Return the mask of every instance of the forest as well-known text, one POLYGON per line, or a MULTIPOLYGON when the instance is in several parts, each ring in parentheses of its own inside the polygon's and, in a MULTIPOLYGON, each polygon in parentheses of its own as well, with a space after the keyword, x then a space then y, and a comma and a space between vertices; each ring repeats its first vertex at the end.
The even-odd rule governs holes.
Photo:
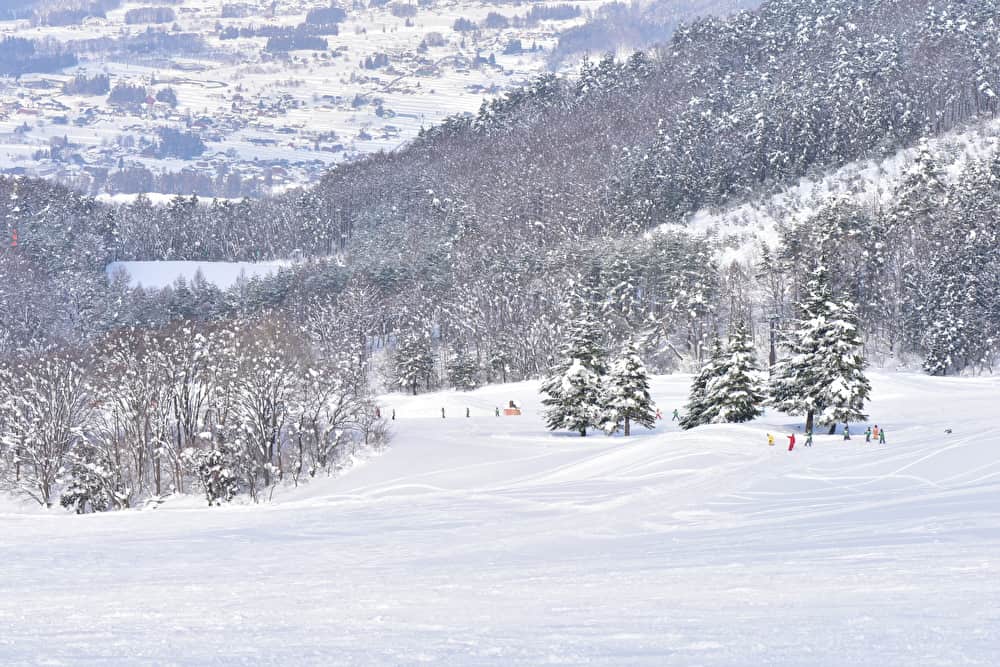
MULTIPOLYGON (((79 478, 94 467, 130 471, 108 496, 133 501, 198 481, 199 470, 231 471, 223 487, 259 495, 279 477, 328 468, 331 433, 352 444, 381 440, 369 398, 382 382, 406 391, 534 378, 549 373, 572 326, 567 295, 585 293, 609 349, 632 343, 654 371, 694 370, 711 354, 712 339, 744 326, 754 348, 764 351, 773 327, 779 340, 800 314, 807 281, 821 259, 832 292, 856 311, 865 359, 915 359, 932 375, 991 370, 1000 342, 1000 255, 996 211, 1000 201, 1000 154, 995 149, 948 174, 949 157, 923 148, 898 184, 872 205, 820 194, 802 199, 811 212, 803 222, 782 224, 776 241, 688 228, 694 214, 744 203, 859 159, 874 159, 995 118, 1000 77, 1000 8, 986 0, 940 4, 924 0, 769 0, 754 11, 682 25, 663 46, 624 59, 586 60, 574 77, 547 75, 482 106, 478 113, 450 118, 402 149, 338 166, 313 186, 270 199, 202 203, 180 196, 161 208, 142 196, 130 205, 107 205, 44 181, 16 178, 0 180, 0 217, 18 241, 0 253, 0 350, 7 371, 0 380, 0 477, 23 486, 29 448, 55 453, 59 464, 31 463, 32 470, 67 469, 70 457, 80 457, 79 478), (130 286, 127 277, 104 272, 112 260, 260 260, 292 257, 300 260, 269 278, 244 281, 224 291, 196 278, 159 291, 130 286), (218 348, 195 374, 213 378, 210 398, 186 417, 176 416, 183 385, 166 383, 178 330, 218 348), (315 371, 321 391, 345 391, 353 405, 348 428, 331 415, 300 426, 312 403, 301 395, 315 371), (67 414, 60 435, 30 431, 55 404, 23 405, 42 386, 59 388, 80 409, 67 414), (137 406, 108 407, 131 377, 123 366, 160 377, 143 381, 173 395, 137 406), (260 414, 237 407, 263 404, 243 394, 257 368, 251 357, 293 369, 260 380, 270 402, 260 414), (129 348, 120 367, 105 350, 129 348), (338 370, 346 349, 350 372, 338 370), (730 249, 742 260, 721 261, 730 249)), ((56 482, 53 474, 33 472, 30 487, 43 503, 56 482)))

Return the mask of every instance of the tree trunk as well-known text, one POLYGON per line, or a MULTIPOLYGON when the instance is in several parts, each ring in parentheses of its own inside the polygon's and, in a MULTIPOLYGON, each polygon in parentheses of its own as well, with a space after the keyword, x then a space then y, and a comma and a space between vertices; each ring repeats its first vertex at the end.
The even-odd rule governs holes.
POLYGON ((807 413, 805 429, 806 428, 807 433, 813 431, 814 421, 814 411, 810 409, 807 413))
POLYGON ((626 437, 630 436, 630 420, 628 416, 625 417, 624 426, 624 434, 626 437))
POLYGON ((836 431, 836 423, 833 423, 830 427, 829 432, 828 430, 828 435, 834 435, 836 431))

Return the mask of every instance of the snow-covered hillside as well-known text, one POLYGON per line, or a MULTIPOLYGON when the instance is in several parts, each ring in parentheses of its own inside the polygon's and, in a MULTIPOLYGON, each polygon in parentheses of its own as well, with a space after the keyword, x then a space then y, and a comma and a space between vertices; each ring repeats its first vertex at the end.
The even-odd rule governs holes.
POLYGON ((658 227, 660 231, 684 230, 689 233, 715 235, 725 243, 717 258, 723 262, 753 258, 758 243, 763 242, 775 249, 779 243, 781 230, 806 222, 824 204, 841 196, 868 210, 875 211, 891 202, 895 191, 914 167, 920 151, 928 151, 941 166, 947 183, 954 183, 970 163, 995 156, 1000 150, 1000 122, 992 120, 972 124, 962 129, 927 139, 916 145, 897 150, 883 157, 854 161, 823 173, 805 176, 773 193, 729 207, 701 209, 689 217, 683 225, 667 224, 658 227))
MULTIPOLYGON (((669 422, 631 439, 549 434, 543 429, 534 383, 498 386, 470 393, 385 397, 383 415, 396 414, 393 448, 336 479, 315 481, 298 489, 279 489, 273 504, 206 509, 187 498, 156 509, 74 517, 56 513, 0 513, 0 661, 4 664, 389 664, 870 665, 993 664, 1000 651, 1000 433, 995 417, 1000 380, 873 374, 872 421, 887 429, 887 446, 820 435, 811 449, 766 446, 768 430, 784 440, 799 421, 771 414, 748 426, 708 426, 682 434, 669 422), (522 417, 494 417, 494 410, 513 398, 526 406, 522 417)), ((674 375, 654 382, 654 395, 666 415, 682 405, 688 378, 674 375)))

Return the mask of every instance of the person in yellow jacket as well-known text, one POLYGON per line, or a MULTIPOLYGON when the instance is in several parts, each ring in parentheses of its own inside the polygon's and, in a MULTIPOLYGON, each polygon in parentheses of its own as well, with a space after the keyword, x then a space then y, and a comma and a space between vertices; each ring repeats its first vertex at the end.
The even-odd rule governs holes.
POLYGON ((775 444, 775 440, 773 435, 769 433, 767 435, 768 445, 770 446, 774 446, 775 444))

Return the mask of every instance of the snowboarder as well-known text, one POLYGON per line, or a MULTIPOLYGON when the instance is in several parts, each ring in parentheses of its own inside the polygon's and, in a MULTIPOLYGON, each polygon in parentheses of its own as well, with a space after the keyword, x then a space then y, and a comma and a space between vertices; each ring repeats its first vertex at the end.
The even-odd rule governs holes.
POLYGON ((885 432, 885 428, 879 430, 879 436, 878 442, 883 445, 886 444, 885 432))
POLYGON ((789 445, 788 450, 790 453, 793 449, 795 444, 795 437, 794 433, 786 437, 790 438, 789 439, 789 445))
POLYGON ((466 409, 466 418, 469 418, 470 416, 470 409, 468 406, 466 409))
POLYGON ((672 421, 679 421, 680 419, 678 409, 675 408, 673 411, 672 421))
POLYGON ((769 433, 767 433, 767 437, 768 445, 770 446, 774 446, 775 444, 775 440, 773 435, 769 433))
POLYGON ((445 417, 445 408, 443 407, 441 407, 441 415, 444 420, 445 417))
POLYGON ((812 445, 813 439, 813 435, 812 430, 807 430, 806 433, 806 439, 804 445, 804 446, 809 447, 813 446, 812 445))
POLYGON ((846 441, 851 440, 850 436, 849 425, 845 423, 843 434, 844 435, 843 439, 846 441))
MULTIPOLYGON (((873 432, 871 427, 867 427, 865 433, 865 434, 866 443, 870 443, 873 432)), ((876 428, 875 434, 877 438, 877 426, 876 428)))

